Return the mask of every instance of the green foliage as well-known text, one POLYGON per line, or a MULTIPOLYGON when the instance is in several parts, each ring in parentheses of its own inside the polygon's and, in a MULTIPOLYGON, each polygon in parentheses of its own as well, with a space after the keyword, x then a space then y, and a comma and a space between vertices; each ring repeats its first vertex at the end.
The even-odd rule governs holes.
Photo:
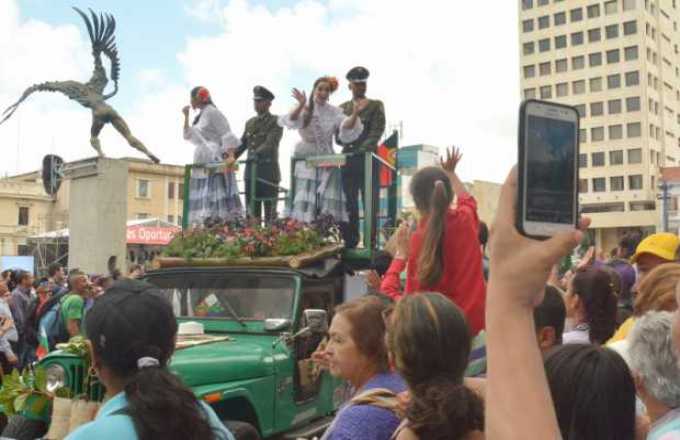
POLYGON ((0 391, 0 401, 7 416, 14 415, 23 411, 27 410, 33 413, 39 413, 44 410, 53 397, 46 389, 47 383, 46 371, 42 367, 38 367, 33 371, 26 369, 21 373, 15 369, 10 374, 3 376, 2 388, 0 391))

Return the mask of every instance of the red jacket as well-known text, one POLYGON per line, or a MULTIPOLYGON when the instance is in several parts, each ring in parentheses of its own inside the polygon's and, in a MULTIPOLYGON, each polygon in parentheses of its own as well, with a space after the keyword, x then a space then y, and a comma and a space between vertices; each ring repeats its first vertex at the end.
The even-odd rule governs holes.
MULTIPOLYGON (((485 287, 482 264, 482 255, 478 238, 478 229, 479 221, 476 210, 476 203, 473 197, 466 193, 458 198, 457 207, 448 211, 443 239, 444 243, 443 256, 444 264, 442 278, 435 286, 420 286, 417 275, 417 262, 425 232, 427 220, 423 218, 411 238, 407 269, 406 294, 427 291, 440 292, 449 298, 463 310, 474 335, 485 327, 485 287)), ((395 299, 400 294, 394 283, 398 282, 398 272, 403 269, 404 260, 394 260, 380 289, 395 299)))

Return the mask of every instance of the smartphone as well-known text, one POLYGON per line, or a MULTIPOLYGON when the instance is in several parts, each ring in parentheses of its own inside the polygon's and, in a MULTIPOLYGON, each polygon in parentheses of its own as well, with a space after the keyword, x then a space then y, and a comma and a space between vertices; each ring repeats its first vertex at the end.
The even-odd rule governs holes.
POLYGON ((522 105, 520 110, 518 160, 518 194, 517 229, 525 236, 543 239, 564 231, 573 230, 578 221, 578 166, 579 144, 579 115, 576 108, 560 104, 535 100, 526 100, 522 105))

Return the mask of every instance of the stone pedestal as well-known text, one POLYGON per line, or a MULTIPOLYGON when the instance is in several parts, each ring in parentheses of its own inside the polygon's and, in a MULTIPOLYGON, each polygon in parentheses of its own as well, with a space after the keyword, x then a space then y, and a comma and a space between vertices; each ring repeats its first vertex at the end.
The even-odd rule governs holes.
POLYGON ((69 213, 69 268, 78 268, 87 273, 108 274, 107 262, 111 256, 117 256, 117 267, 124 272, 126 261, 126 240, 128 165, 126 161, 113 159, 96 158, 86 161, 79 162, 77 168, 69 170, 70 184, 69 213))

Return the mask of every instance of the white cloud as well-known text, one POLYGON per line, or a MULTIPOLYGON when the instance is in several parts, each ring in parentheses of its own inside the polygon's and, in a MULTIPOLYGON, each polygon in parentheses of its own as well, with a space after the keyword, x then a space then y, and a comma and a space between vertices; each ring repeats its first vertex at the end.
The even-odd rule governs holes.
MULTIPOLYGON (((196 17, 223 24, 220 34, 189 37, 178 55, 183 83, 173 83, 153 66, 153 57, 136 80, 149 84, 149 93, 136 99, 125 115, 134 133, 166 162, 185 163, 192 159, 192 146, 181 140, 180 108, 187 102, 189 89, 198 84, 207 86, 239 136, 246 120, 252 115, 251 91, 254 84, 264 84, 277 95, 272 111, 279 113, 287 111, 293 102, 289 96, 291 87, 310 88, 309 79, 322 74, 335 74, 341 81, 341 88, 332 99, 337 105, 350 97, 343 77, 348 68, 361 63, 370 69, 369 96, 384 100, 389 122, 403 121, 405 137, 401 145, 424 143, 442 146, 454 143, 464 148, 465 158, 461 170, 462 177, 502 180, 515 157, 515 131, 519 94, 516 6, 514 2, 460 2, 428 0, 412 2, 341 0, 320 1, 304 0, 291 7, 270 8, 245 1, 189 0, 186 7, 196 17)), ((0 46, 4 59, 14 61, 0 64, 0 105, 13 101, 30 81, 64 78, 86 79, 91 69, 85 33, 73 26, 53 27, 31 21, 19 21, 15 0, 10 0, 7 14, 0 13, 0 46), (52 42, 49 49, 40 47, 45 37, 52 42), (34 29, 41 29, 42 37, 33 36, 34 29), (59 61, 46 65, 46 56, 59 61), (15 31, 2 31, 4 23, 15 31), (20 43, 16 31, 24 36, 20 43)), ((22 130, 21 146, 34 153, 20 169, 35 169, 54 136, 56 146, 69 145, 68 160, 91 154, 86 133, 90 114, 62 98, 31 97, 12 119, 20 119, 22 130), (47 130, 31 129, 46 124, 47 130)), ((11 152, 16 144, 17 120, 0 127, 0 144, 11 160, 0 163, 0 171, 15 171, 11 152)), ((109 156, 133 155, 110 126, 106 128, 101 140, 109 156)), ((298 137, 295 132, 285 133, 280 156, 284 167, 298 137)))

